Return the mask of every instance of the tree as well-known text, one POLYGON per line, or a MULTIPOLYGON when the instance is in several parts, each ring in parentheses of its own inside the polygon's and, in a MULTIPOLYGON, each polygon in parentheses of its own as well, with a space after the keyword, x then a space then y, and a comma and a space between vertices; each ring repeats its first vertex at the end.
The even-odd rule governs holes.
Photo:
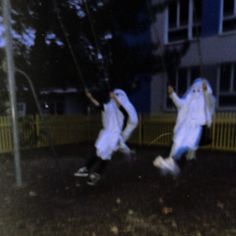
MULTIPOLYGON (((136 87, 137 77, 138 74, 148 74, 163 70, 162 62, 166 63, 170 61, 172 64, 178 64, 181 57, 189 46, 185 45, 184 49, 173 51, 166 51, 162 54, 154 55, 152 51, 160 45, 152 43, 150 37, 150 28, 155 18, 156 11, 163 11, 168 4, 168 0, 154 6, 150 7, 148 0, 131 0, 127 1, 123 0, 49 0, 45 1, 41 0, 36 1, 30 0, 12 0, 13 28, 16 66, 26 72, 31 77, 38 91, 45 87, 53 87, 57 86, 61 87, 74 86, 83 89, 83 80, 88 87, 98 87, 109 78, 109 82, 130 89, 136 87), (83 78, 78 74, 78 66, 80 70, 83 78), (70 48, 73 50, 74 58, 72 58, 70 48)), ((22 76, 17 75, 18 84, 24 84, 22 76)), ((0 29, 0 37, 3 32, 0 29)), ((0 47, 4 44, 0 42, 0 47)))

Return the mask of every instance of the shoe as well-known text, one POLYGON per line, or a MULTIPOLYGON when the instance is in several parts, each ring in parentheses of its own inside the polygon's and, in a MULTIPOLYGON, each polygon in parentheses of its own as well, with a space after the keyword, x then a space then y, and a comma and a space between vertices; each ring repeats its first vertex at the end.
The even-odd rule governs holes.
POLYGON ((159 156, 155 158, 153 162, 153 164, 155 167, 160 168, 161 166, 161 162, 163 162, 163 160, 162 156, 159 156))
POLYGON ((189 150, 186 156, 186 158, 188 161, 195 160, 196 160, 196 152, 191 150, 190 152, 189 150))
POLYGON ((79 168, 77 172, 74 173, 74 176, 77 177, 87 177, 89 175, 87 167, 82 167, 80 168, 79 168))
POLYGON ((170 157, 166 159, 164 159, 160 156, 159 156, 153 161, 153 165, 158 168, 162 171, 162 173, 166 174, 170 174, 174 176, 176 176, 180 173, 180 169, 178 165, 176 163, 172 157, 170 157))
POLYGON ((95 173, 90 174, 89 176, 89 180, 87 182, 88 185, 92 186, 96 185, 99 180, 101 179, 101 175, 97 173, 93 172, 95 173))

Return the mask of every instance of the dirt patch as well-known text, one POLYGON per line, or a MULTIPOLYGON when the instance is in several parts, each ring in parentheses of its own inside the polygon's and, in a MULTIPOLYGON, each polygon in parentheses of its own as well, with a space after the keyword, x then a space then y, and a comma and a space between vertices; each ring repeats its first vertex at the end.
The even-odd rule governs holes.
POLYGON ((157 154, 165 154, 166 150, 158 148, 137 148, 136 159, 130 162, 126 161, 119 155, 115 156, 100 184, 94 187, 87 186, 85 180, 74 178, 73 173, 89 154, 91 145, 73 146, 57 149, 60 154, 58 158, 53 157, 49 151, 34 150, 22 156, 22 168, 24 184, 22 188, 15 187, 14 168, 13 158, 1 156, 0 163, 0 236, 45 236, 54 235, 62 236, 89 235, 93 236, 100 235, 124 235, 201 236, 229 236, 236 236, 236 180, 236 165, 235 154, 215 152, 199 151, 197 161, 186 164, 180 176, 176 178, 161 175, 152 165, 152 161, 157 154))

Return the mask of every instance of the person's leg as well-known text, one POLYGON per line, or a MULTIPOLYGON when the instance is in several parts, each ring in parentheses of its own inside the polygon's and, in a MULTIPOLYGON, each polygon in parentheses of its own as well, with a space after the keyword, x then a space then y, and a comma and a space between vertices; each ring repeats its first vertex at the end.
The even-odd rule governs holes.
POLYGON ((158 168, 160 169, 162 174, 172 174, 170 175, 177 176, 179 174, 180 170, 180 169, 176 161, 171 157, 165 158, 165 160, 162 156, 157 156, 153 162, 153 165, 158 168))
POLYGON ((166 158, 161 157, 163 156, 159 156, 153 161, 153 165, 158 168, 160 169, 163 174, 170 174, 174 176, 176 176, 179 174, 180 170, 180 166, 182 166, 182 158, 184 151, 185 153, 185 148, 182 148, 178 147, 178 143, 174 142, 173 143, 169 156, 166 158))
POLYGON ((96 150, 94 150, 92 154, 86 161, 84 166, 89 170, 90 169, 95 165, 95 163, 99 162, 100 158, 96 155, 96 150))
POLYGON ((99 159, 96 163, 96 165, 93 170, 93 172, 89 175, 89 179, 87 183, 90 185, 94 185, 99 181, 112 157, 112 154, 116 151, 120 135, 119 134, 119 133, 110 132, 107 131, 102 134, 104 135, 100 137, 100 138, 96 143, 95 145, 96 149, 96 153, 99 158, 99 159))
POLYGON ((106 169, 108 164, 109 164, 110 160, 104 160, 100 159, 94 170, 94 172, 99 173, 97 174, 103 175, 103 173, 104 173, 106 169))
POLYGON ((196 150, 197 146, 197 142, 199 137, 199 134, 201 130, 197 127, 190 125, 185 124, 187 125, 184 126, 180 129, 178 131, 174 136, 173 140, 173 144, 168 158, 164 159, 160 156, 155 159, 153 163, 157 168, 159 168, 167 173, 169 173, 175 175, 180 172, 180 168, 178 167, 182 167, 185 163, 186 159, 184 154, 190 150, 191 149, 196 150))
POLYGON ((122 134, 123 137, 125 142, 129 139, 131 135, 137 126, 137 124, 135 124, 129 123, 123 131, 122 134))
POLYGON ((96 154, 96 150, 94 149, 91 156, 86 160, 84 165, 77 170, 74 174, 74 176, 79 177, 87 177, 89 175, 89 171, 100 159, 96 154))
POLYGON ((195 160, 196 158, 196 150, 192 150, 190 149, 187 153, 186 158, 188 161, 195 160))
POLYGON ((123 137, 121 137, 119 141, 119 143, 117 147, 117 151, 122 153, 124 158, 125 158, 126 161, 130 161, 134 159, 135 150, 131 150, 129 147, 124 141, 123 137))
POLYGON ((101 178, 104 173, 107 166, 110 161, 111 160, 102 160, 100 157, 96 164, 95 168, 94 168, 92 173, 90 174, 89 175, 89 180, 87 182, 88 185, 92 185, 92 186, 96 184, 97 184, 97 183, 101 178))

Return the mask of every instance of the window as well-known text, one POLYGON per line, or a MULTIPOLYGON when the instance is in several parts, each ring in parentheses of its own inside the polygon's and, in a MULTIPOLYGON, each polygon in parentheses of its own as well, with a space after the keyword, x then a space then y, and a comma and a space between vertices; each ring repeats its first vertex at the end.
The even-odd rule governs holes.
POLYGON ((218 104, 219 108, 236 108, 236 63, 224 63, 226 64, 221 64, 219 70, 218 90, 218 104))
MULTIPOLYGON (((193 67, 189 68, 181 68, 177 70, 170 72, 168 76, 169 80, 169 84, 173 87, 175 91, 180 97, 184 95, 187 89, 190 87, 194 80, 200 76, 200 67, 193 67)), ((172 101, 168 97, 166 101, 166 108, 169 109, 173 109, 174 107, 174 105, 172 101)))
POLYGON ((167 11, 166 14, 167 23, 166 38, 166 43, 176 42, 184 40, 190 40, 199 36, 200 34, 201 29, 200 25, 201 19, 201 0, 179 0, 177 1, 171 1, 168 5, 167 11))
POLYGON ((201 0, 194 0, 193 3, 193 24, 191 28, 192 28, 192 38, 198 38, 201 34, 201 25, 202 9, 201 0))
POLYGON ((236 0, 221 0, 222 2, 222 14, 221 12, 222 17, 221 28, 221 32, 228 32, 235 31, 236 29, 236 0))

